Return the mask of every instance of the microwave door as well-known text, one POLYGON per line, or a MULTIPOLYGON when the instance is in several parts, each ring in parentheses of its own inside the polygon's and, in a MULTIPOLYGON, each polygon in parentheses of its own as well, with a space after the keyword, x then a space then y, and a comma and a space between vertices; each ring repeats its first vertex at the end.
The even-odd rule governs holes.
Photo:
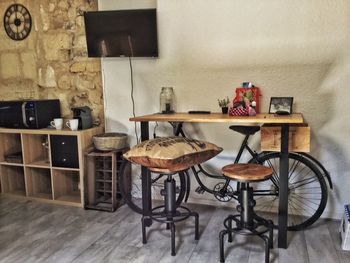
POLYGON ((23 102, 19 101, 9 101, 7 102, 0 102, 0 127, 11 128, 21 128, 23 127, 22 106, 23 102))

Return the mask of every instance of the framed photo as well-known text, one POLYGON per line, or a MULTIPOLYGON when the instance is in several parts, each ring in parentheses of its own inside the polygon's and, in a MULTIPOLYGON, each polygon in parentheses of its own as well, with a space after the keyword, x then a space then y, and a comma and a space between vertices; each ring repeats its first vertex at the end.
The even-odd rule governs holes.
POLYGON ((271 97, 269 109, 269 113, 274 114, 278 114, 285 115, 290 114, 292 113, 293 97, 271 97))

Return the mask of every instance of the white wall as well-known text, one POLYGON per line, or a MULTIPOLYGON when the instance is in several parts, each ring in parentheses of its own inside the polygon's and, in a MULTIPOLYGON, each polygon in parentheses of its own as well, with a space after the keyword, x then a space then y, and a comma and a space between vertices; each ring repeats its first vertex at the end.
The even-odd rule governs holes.
MULTIPOLYGON (((133 59, 136 109, 136 116, 157 112, 159 108, 159 93, 162 86, 174 86, 177 100, 177 111, 182 112, 195 109, 218 111, 217 98, 233 96, 234 90, 244 81, 249 81, 261 88, 262 95, 261 111, 267 112, 270 96, 294 96, 294 110, 302 113, 312 129, 312 155, 320 159, 331 173, 335 189, 330 194, 326 216, 339 217, 343 210, 343 204, 350 203, 349 187, 350 183, 350 120, 349 115, 350 95, 348 84, 350 80, 350 1, 342 0, 285 1, 265 0, 238 1, 226 0, 201 0, 121 1, 99 0, 100 10, 157 7, 159 48, 159 59, 133 59)), ((130 71, 127 59, 111 58, 103 60, 107 126, 107 130, 126 132, 132 137, 131 144, 135 143, 133 124, 128 121, 132 114, 130 94, 130 71)), ((225 151, 217 158, 209 163, 216 169, 232 161, 232 155, 242 138, 229 131, 226 125, 210 124, 196 125, 186 124, 185 129, 190 131, 193 137, 202 138, 224 147, 225 151)), ((198 197, 198 202, 216 202, 208 195, 198 197)), ((160 124, 159 132, 171 131, 166 124, 160 124)), ((259 138, 255 138, 256 144, 259 138)))

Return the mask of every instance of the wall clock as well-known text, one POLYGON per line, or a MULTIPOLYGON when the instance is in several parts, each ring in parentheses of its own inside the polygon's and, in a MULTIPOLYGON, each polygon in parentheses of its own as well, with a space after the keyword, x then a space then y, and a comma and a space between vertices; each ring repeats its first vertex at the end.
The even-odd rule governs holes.
POLYGON ((32 25, 32 21, 31 16, 27 8, 20 4, 11 4, 7 9, 4 15, 4 24, 5 30, 8 36, 12 39, 17 41, 24 40, 29 34, 31 30, 32 25))

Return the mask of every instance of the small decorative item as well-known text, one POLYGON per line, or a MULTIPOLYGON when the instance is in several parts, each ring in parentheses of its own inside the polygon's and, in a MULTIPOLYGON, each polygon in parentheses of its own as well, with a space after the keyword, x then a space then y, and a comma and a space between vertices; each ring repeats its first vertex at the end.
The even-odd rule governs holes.
POLYGON ((229 115, 234 116, 254 116, 257 114, 258 110, 259 90, 256 86, 252 88, 237 88, 236 91, 236 95, 233 101, 233 105, 230 109, 229 111, 229 115))
POLYGON ((250 82, 243 82, 242 85, 243 88, 251 88, 255 86, 250 82))
POLYGON ((12 39, 16 41, 25 40, 23 39, 27 38, 31 30, 32 24, 32 19, 30 14, 27 8, 20 4, 13 4, 9 6, 5 12, 4 17, 4 24, 5 30, 8 36, 12 39))
POLYGON ((284 115, 288 115, 292 113, 292 111, 293 97, 271 97, 269 109, 269 113, 272 114, 284 115))
POLYGON ((229 111, 229 115, 232 116, 248 116, 249 114, 249 113, 247 109, 242 107, 243 106, 238 106, 240 107, 230 107, 229 111))
POLYGON ((222 110, 223 115, 224 114, 227 114, 228 112, 228 105, 230 102, 229 98, 227 97, 223 99, 218 99, 218 103, 222 110))
POLYGON ((170 114, 175 112, 174 107, 175 101, 175 97, 174 92, 172 87, 162 87, 160 95, 160 113, 165 114, 170 114))

